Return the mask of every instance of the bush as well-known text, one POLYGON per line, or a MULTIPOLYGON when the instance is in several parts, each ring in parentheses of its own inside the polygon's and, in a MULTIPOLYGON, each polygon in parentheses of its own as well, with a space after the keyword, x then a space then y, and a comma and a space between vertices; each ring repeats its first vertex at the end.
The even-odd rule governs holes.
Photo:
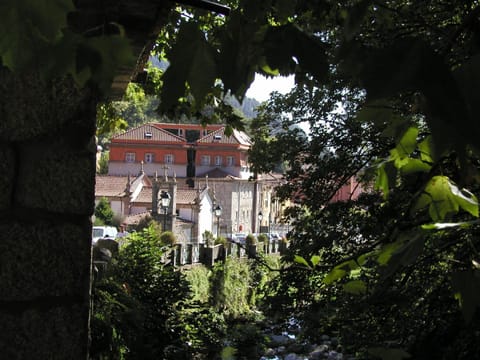
POLYGON ((215 239, 215 245, 221 245, 225 246, 227 243, 227 241, 225 237, 220 236, 215 239))
POLYGON ((161 243, 164 245, 168 246, 172 246, 176 243, 177 239, 173 232, 169 231, 164 231, 166 232, 161 233, 160 238, 161 243))
POLYGON ((257 240, 255 236, 252 234, 248 234, 246 237, 246 243, 249 247, 251 245, 255 245, 257 244, 257 240))
POLYGON ((104 223, 99 225, 112 225, 113 218, 115 214, 114 213, 107 198, 103 197, 99 200, 99 201, 95 208, 94 214, 97 222, 97 220, 104 223))
POLYGON ((268 236, 265 234, 259 234, 257 238, 258 242, 264 243, 268 242, 268 236))

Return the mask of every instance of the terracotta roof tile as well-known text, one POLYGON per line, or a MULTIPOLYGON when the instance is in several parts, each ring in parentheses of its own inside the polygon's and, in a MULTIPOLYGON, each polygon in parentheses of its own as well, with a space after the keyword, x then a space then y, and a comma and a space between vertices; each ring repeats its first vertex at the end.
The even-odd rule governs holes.
POLYGON ((112 137, 112 142, 138 141, 153 142, 160 142, 185 143, 184 139, 158 127, 153 124, 144 124, 132 129, 130 129, 123 133, 112 137))
POLYGON ((221 128, 199 139, 198 143, 207 144, 211 143, 228 144, 236 144, 250 146, 252 145, 251 139, 243 132, 234 129, 232 136, 227 136, 225 133, 225 127, 221 128))
POLYGON ((182 190, 177 190, 177 204, 180 205, 190 205, 195 203, 195 199, 197 198, 197 191, 192 189, 193 190, 189 190, 181 189, 182 190))
POLYGON ((127 184, 128 180, 128 176, 114 176, 96 175, 95 192, 95 196, 100 197, 120 197, 125 196, 125 191, 127 184))

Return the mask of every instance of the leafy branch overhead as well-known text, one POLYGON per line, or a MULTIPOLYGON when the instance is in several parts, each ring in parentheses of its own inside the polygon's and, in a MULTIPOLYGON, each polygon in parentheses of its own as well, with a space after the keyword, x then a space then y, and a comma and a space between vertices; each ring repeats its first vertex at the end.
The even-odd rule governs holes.
POLYGON ((96 83, 103 93, 108 93, 117 70, 120 66, 133 65, 134 61, 133 53, 128 39, 124 36, 122 27, 118 24, 99 24, 99 29, 92 29, 92 35, 88 32, 81 34, 73 32, 69 27, 67 19, 69 14, 76 11, 72 0, 37 1, 33 0, 4 0, 0 5, 0 58, 3 65, 14 71, 35 70, 45 79, 70 75, 81 88, 89 81, 96 83))

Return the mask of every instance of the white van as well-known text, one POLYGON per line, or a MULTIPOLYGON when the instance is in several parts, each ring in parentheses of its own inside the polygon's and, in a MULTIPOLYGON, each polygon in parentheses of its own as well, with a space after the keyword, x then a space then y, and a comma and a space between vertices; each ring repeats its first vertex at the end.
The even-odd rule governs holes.
POLYGON ((116 227, 110 226, 94 226, 92 229, 92 243, 94 244, 96 243, 98 239, 107 238, 115 239, 117 236, 117 232, 118 234, 116 227))

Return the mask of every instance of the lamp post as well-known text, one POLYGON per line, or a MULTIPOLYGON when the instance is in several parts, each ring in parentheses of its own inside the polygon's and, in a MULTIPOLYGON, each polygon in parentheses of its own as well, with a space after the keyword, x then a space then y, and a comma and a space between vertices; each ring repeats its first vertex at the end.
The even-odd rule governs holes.
POLYGON ((166 191, 162 191, 160 196, 161 206, 163 208, 164 212, 164 222, 163 231, 166 231, 167 215, 167 213, 171 198, 169 193, 166 191))
POLYGON ((259 224, 258 229, 258 233, 262 232, 261 231, 261 225, 263 217, 263 213, 260 211, 258 214, 259 224))
POLYGON ((215 216, 217 217, 217 238, 219 237, 220 231, 220 217, 222 213, 222 209, 220 205, 217 205, 214 209, 215 216))

